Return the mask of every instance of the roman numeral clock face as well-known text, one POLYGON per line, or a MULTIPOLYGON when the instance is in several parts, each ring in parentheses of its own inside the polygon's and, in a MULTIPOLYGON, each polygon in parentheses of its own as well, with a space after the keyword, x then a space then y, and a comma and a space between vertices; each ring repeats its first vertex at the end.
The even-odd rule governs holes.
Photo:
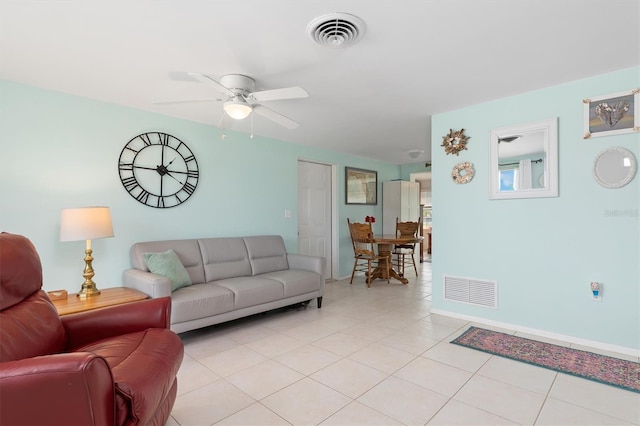
POLYGON ((167 208, 174 207, 183 203, 192 195, 196 188, 199 176, 198 165, 195 157, 189 148, 176 137, 160 132, 150 132, 138 135, 129 141, 122 150, 119 160, 119 173, 121 181, 124 187, 131 196, 141 203, 154 208, 167 208))

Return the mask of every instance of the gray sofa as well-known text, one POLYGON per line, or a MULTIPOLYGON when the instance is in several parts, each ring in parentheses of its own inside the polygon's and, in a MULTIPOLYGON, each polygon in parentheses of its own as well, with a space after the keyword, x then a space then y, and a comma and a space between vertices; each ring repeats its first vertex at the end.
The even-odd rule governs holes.
POLYGON ((123 285, 144 292, 153 298, 172 296, 171 329, 179 333, 290 305, 317 299, 317 307, 321 308, 325 280, 323 274, 325 267, 325 258, 287 253, 282 236, 259 236, 156 241, 135 243, 130 249, 132 268, 123 272, 123 285), (188 273, 191 284, 172 291, 172 284, 169 278, 149 272, 143 254, 162 252, 170 249, 174 251, 188 273))

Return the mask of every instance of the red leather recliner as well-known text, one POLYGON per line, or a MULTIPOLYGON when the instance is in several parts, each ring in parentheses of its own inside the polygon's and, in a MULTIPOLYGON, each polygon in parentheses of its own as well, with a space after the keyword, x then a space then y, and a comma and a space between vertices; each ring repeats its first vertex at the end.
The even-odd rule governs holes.
POLYGON ((0 233, 0 426, 25 425, 165 425, 176 398, 177 384, 176 376, 184 355, 183 344, 177 335, 169 329, 170 317, 170 298, 153 299, 60 317, 51 301, 42 289, 42 269, 39 256, 33 244, 25 237, 7 233, 0 233))

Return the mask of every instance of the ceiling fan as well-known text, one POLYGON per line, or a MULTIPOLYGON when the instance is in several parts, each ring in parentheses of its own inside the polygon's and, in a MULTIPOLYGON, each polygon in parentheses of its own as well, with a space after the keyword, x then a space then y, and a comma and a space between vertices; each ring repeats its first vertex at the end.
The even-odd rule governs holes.
POLYGON ((509 143, 513 142, 516 140, 520 139, 522 137, 519 135, 512 135, 514 136, 510 136, 499 138, 498 139, 498 143, 503 143, 501 142, 509 143))
POLYGON ((223 101, 223 111, 232 118, 239 120, 244 119, 254 112, 288 129, 295 129, 300 125, 293 120, 261 104, 266 101, 302 98, 308 97, 308 93, 300 87, 292 87, 260 91, 254 92, 256 82, 253 78, 239 74, 230 74, 222 76, 219 81, 207 75, 189 72, 188 75, 210 86, 227 97, 224 99, 196 99, 152 102, 156 104, 164 104, 198 102, 217 101, 223 101))

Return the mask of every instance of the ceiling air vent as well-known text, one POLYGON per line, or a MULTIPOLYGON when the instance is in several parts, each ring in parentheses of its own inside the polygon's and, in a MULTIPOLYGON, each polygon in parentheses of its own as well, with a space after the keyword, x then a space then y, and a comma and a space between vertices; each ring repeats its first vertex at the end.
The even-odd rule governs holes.
POLYGON ((319 17, 311 21, 307 27, 307 31, 310 37, 317 43, 323 46, 333 48, 342 48, 356 43, 365 33, 365 24, 361 19, 353 15, 345 13, 331 13, 319 17))

